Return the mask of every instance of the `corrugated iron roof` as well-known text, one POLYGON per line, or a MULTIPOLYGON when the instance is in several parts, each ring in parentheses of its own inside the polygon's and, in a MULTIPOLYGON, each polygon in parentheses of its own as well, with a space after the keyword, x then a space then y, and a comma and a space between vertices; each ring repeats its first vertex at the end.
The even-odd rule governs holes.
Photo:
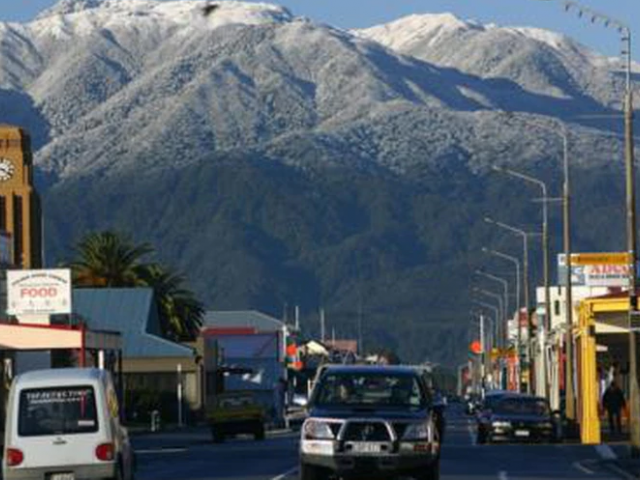
POLYGON ((73 290, 72 295, 73 313, 82 317, 91 329, 115 331, 121 332, 123 340, 123 358, 174 357, 181 357, 194 355, 192 349, 159 336, 160 326, 157 309, 154 299, 154 294, 151 288, 83 288, 73 290))
POLYGON ((254 328, 261 332, 269 332, 282 331, 286 326, 284 322, 258 311, 252 310, 246 311, 206 311, 203 323, 203 327, 216 328, 224 327, 225 328, 254 328))

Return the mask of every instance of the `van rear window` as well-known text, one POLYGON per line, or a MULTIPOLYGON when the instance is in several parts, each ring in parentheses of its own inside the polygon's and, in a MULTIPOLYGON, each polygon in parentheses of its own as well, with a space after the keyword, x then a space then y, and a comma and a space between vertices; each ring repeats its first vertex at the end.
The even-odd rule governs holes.
POLYGON ((34 436, 89 433, 98 431, 98 423, 94 390, 92 386, 60 387, 41 389, 29 389, 21 391, 19 402, 18 434, 25 437, 34 436))

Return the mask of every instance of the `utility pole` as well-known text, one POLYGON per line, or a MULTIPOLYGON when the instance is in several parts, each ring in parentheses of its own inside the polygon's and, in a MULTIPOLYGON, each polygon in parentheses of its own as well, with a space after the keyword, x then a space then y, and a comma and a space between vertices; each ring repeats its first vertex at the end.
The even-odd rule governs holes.
POLYGON ((566 352, 565 373, 565 416, 570 422, 575 422, 576 418, 576 404, 574 386, 573 318, 572 277, 572 259, 570 201, 570 174, 568 158, 568 140, 566 130, 563 130, 563 165, 564 173, 563 196, 563 244, 566 270, 565 275, 565 309, 567 328, 565 335, 566 352))
POLYGON ((325 317, 324 310, 322 307, 320 310, 320 334, 321 342, 324 343, 325 341, 325 336, 326 332, 325 325, 325 317))
POLYGON ((633 127, 633 95, 630 82, 631 58, 631 33, 628 27, 623 27, 623 39, 626 43, 625 53, 626 57, 626 87, 624 107, 625 139, 626 190, 627 208, 627 232, 629 271, 629 346, 630 368, 630 428, 632 457, 640 457, 640 394, 638 384, 637 357, 637 342, 634 317, 638 317, 638 301, 636 287, 636 273, 637 251, 635 181, 633 127))
POLYGON ((484 314, 480 313, 480 332, 481 354, 481 365, 480 369, 481 383, 481 387, 484 391, 486 380, 485 362, 486 360, 486 350, 485 333, 484 314))

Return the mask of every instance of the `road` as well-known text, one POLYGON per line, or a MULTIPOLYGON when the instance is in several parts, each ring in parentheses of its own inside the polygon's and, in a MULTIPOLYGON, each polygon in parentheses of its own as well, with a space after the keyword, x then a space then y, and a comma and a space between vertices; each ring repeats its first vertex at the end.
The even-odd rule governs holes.
MULTIPOLYGON (((297 435, 289 432, 277 432, 262 442, 256 442, 249 438, 229 440, 224 444, 216 445, 211 443, 208 431, 201 429, 178 433, 164 433, 134 437, 134 444, 139 455, 138 480, 294 480, 298 479, 297 466, 297 435)), ((595 447, 566 444, 540 445, 476 445, 473 423, 456 408, 452 408, 448 414, 447 435, 442 455, 441 476, 442 480, 519 480, 566 479, 611 480, 625 478, 609 463, 603 461, 595 447)))

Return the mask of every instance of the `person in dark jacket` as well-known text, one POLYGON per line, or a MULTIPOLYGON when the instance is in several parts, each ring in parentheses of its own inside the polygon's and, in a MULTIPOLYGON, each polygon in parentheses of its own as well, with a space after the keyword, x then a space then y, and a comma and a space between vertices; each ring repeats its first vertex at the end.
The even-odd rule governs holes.
POLYGON ((626 403, 623 392, 618 386, 614 380, 606 390, 603 397, 603 408, 607 411, 608 415, 610 430, 612 434, 616 432, 620 434, 622 430, 621 425, 621 410, 625 407, 626 403))

